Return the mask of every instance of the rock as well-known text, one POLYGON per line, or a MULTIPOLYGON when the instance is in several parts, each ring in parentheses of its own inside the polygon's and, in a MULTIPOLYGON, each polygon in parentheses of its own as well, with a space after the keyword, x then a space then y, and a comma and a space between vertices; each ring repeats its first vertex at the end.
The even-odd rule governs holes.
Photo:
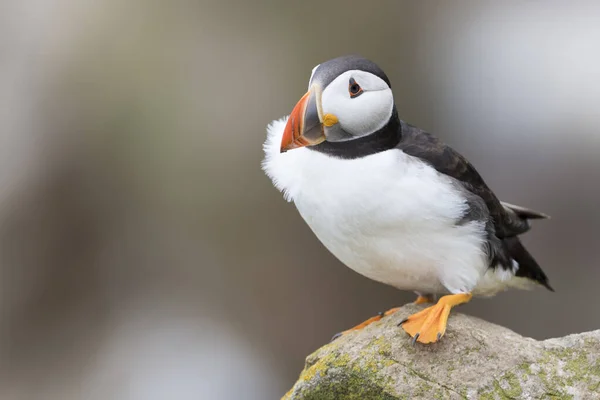
POLYGON ((523 337, 506 328, 463 314, 452 311, 445 337, 438 343, 427 345, 417 344, 412 347, 408 335, 396 325, 404 318, 422 308, 411 304, 403 307, 395 314, 384 318, 360 331, 350 333, 323 347, 307 357, 305 367, 298 380, 282 400, 359 400, 438 399, 600 399, 600 330, 541 341, 523 337))

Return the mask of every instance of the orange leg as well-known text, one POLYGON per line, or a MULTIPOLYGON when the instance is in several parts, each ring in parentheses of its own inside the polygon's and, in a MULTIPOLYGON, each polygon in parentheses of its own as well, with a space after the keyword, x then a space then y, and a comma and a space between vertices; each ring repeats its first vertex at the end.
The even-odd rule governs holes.
POLYGON ((438 341, 445 333, 449 314, 452 307, 460 304, 467 303, 473 296, 469 293, 462 294, 448 295, 441 297, 436 304, 410 316, 404 320, 399 324, 413 339, 413 343, 417 341, 421 343, 430 343, 438 341))
POLYGON ((434 301, 433 297, 432 297, 428 295, 418 295, 417 299, 413 303, 419 305, 417 304, 433 303, 434 301))
POLYGON ((389 310, 385 312, 381 312, 377 315, 372 317, 361 323, 353 327, 342 332, 340 332, 333 336, 332 341, 352 331, 358 330, 362 329, 371 324, 382 319, 383 317, 391 315, 398 311, 400 307, 396 307, 389 310))

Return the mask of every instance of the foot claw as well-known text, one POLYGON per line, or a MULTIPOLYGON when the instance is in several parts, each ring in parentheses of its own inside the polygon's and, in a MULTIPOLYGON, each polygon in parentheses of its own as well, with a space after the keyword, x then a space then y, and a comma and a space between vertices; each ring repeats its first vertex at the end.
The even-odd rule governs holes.
POLYGON ((420 333, 416 333, 412 340, 411 344, 413 345, 411 346, 415 346, 415 345, 420 335, 420 333))
POLYGON ((441 332, 438 332, 437 337, 438 342, 440 340, 442 336, 441 332))
POLYGON ((400 326, 408 321, 408 317, 406 318, 405 318, 398 323, 397 326, 400 326))

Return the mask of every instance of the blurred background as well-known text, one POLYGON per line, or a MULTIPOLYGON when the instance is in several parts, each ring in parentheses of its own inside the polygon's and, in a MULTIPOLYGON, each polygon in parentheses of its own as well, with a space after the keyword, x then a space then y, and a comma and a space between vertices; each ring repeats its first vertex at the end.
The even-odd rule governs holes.
POLYGON ((285 202, 260 169, 266 124, 289 113, 304 91, 313 66, 342 54, 359 53, 377 62, 390 77, 401 119, 435 133, 470 159, 501 199, 552 214, 552 220, 539 222, 523 240, 546 271, 556 291, 512 292, 468 304, 460 310, 503 325, 521 334, 539 339, 600 328, 597 291, 600 274, 597 251, 600 244, 600 3, 592 1, 309 1, 212 1, 206 0, 136 1, 1 0, 0 5, 0 399, 275 399, 287 391, 301 370, 304 358, 336 333, 386 309, 415 299, 413 295, 370 281, 347 269, 322 247, 291 204, 285 202))

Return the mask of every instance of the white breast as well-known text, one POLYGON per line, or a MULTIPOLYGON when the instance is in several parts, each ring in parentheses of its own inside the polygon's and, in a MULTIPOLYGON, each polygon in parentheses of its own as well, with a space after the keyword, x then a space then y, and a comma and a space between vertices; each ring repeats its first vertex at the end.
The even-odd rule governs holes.
POLYGON ((350 268, 372 279, 406 290, 414 290, 426 293, 454 293, 472 291, 489 266, 482 245, 484 234, 483 222, 472 222, 457 226, 456 222, 464 212, 467 204, 450 179, 424 163, 398 150, 391 150, 358 159, 344 160, 302 148, 280 154, 279 146, 286 119, 271 123, 265 149, 264 170, 279 190, 283 191, 287 200, 294 202, 303 218, 323 244, 339 259, 350 268))

